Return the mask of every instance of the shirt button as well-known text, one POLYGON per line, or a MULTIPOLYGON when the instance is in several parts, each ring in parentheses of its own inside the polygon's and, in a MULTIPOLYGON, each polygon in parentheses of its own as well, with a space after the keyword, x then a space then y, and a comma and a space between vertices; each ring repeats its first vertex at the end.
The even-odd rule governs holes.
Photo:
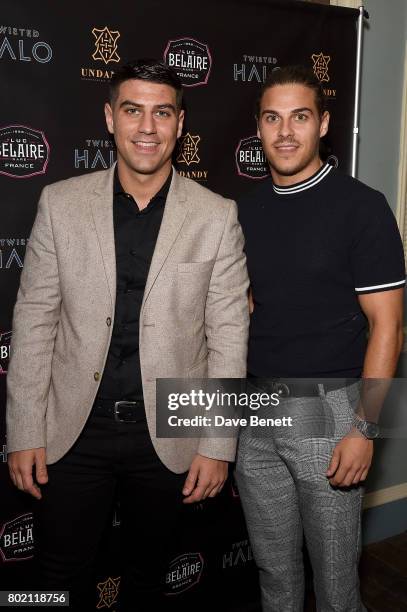
POLYGON ((132 293, 133 289, 132 288, 127 288, 125 291, 125 293, 129 294, 127 293, 132 293))
POLYGON ((110 317, 109 316, 106 320, 106 323, 109 328, 111 326, 111 322, 112 322, 110 317))
POLYGON ((94 379, 95 381, 99 381, 100 377, 100 373, 99 372, 95 372, 94 375, 94 379))
POLYGON ((137 257, 137 251, 133 249, 131 251, 130 249, 130 254, 135 257, 136 255, 137 257))

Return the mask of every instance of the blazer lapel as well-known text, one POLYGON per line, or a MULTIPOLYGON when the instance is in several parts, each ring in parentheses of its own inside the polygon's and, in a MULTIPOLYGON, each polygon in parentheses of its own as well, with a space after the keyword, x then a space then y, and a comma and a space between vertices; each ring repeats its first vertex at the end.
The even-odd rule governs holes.
POLYGON ((173 168, 173 176, 165 207, 164 213, 160 229, 150 267, 143 298, 142 308, 143 308, 151 290, 168 256, 185 220, 188 210, 185 190, 181 178, 173 168))
POLYGON ((116 287, 116 264, 114 234, 113 217, 113 181, 115 164, 107 171, 102 175, 102 179, 95 188, 90 202, 93 219, 98 238, 100 251, 102 257, 108 286, 113 305, 115 303, 116 287))

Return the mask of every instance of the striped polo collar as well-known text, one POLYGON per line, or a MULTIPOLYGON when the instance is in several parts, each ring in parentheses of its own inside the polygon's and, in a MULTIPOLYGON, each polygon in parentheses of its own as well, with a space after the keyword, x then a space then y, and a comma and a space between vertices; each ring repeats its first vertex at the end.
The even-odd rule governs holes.
POLYGON ((325 163, 315 174, 308 179, 304 181, 288 186, 278 186, 273 183, 273 188, 274 192, 280 195, 285 195, 296 194, 312 188, 322 181, 331 171, 334 167, 329 164, 325 163))

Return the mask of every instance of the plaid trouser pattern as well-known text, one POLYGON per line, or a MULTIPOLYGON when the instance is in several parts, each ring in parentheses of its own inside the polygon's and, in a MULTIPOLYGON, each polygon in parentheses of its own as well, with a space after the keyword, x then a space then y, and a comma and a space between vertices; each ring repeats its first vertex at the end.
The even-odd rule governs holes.
MULTIPOLYGON (((304 536, 310 557, 314 576, 314 586, 318 612, 359 612, 365 609, 360 599, 358 569, 361 546, 361 509, 363 490, 361 486, 344 489, 332 487, 325 475, 336 443, 351 429, 355 386, 325 393, 320 385, 320 397, 288 398, 279 403, 280 414, 291 415, 297 427, 290 431, 276 430, 271 427, 259 429, 247 427, 242 430, 238 448, 236 477, 255 560, 259 569, 263 612, 302 612, 304 603, 304 575, 302 548, 304 536)), ((273 408, 259 410, 259 417, 275 416, 273 408)))

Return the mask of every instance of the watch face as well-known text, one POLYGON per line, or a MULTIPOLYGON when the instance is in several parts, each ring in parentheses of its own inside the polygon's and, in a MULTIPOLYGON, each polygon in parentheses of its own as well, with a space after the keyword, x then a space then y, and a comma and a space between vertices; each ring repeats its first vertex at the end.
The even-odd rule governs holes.
POLYGON ((378 437, 380 433, 379 427, 378 425, 374 423, 366 422, 365 434, 368 439, 374 439, 378 437))

